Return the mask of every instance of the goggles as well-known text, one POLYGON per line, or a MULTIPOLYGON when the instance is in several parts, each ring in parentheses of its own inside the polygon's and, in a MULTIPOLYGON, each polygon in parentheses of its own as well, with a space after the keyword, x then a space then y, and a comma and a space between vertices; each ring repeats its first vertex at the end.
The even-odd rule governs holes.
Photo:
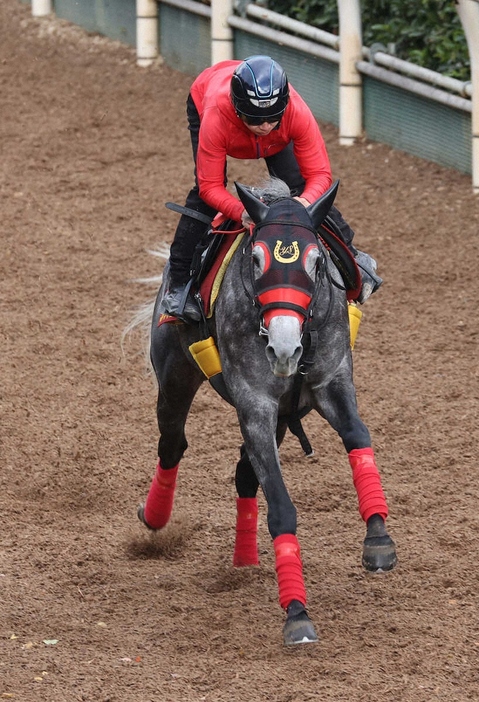
POLYGON ((240 113, 240 115, 247 125, 252 126, 259 126, 265 123, 272 124, 276 123, 280 121, 283 115, 283 113, 271 116, 259 117, 248 116, 240 113))

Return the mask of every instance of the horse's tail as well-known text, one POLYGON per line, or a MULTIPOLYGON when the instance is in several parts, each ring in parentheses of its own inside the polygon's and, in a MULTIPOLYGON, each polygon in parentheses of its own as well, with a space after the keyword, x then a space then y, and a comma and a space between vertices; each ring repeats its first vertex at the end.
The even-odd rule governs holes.
MULTIPOLYGON (((127 337, 138 329, 144 338, 144 349, 146 364, 150 368, 150 329, 156 298, 156 294, 151 299, 137 306, 132 312, 131 317, 124 328, 121 337, 121 348, 124 353, 124 343, 127 337)), ((163 280, 163 273, 146 278, 141 278, 133 279, 131 282, 143 284, 153 288, 157 291, 161 285, 163 280)), ((163 243, 157 250, 147 250, 150 254, 161 259, 166 262, 169 256, 169 246, 163 243)))

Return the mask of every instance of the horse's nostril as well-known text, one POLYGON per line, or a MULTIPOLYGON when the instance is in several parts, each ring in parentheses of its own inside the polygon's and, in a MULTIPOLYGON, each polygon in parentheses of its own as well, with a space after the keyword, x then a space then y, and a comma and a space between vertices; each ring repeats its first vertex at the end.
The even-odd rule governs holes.
POLYGON ((276 354, 272 346, 268 345, 266 348, 266 354, 267 358, 270 362, 274 362, 276 359, 276 354))
POLYGON ((296 349, 292 357, 297 363, 301 357, 303 350, 303 349, 302 345, 299 345, 296 349))

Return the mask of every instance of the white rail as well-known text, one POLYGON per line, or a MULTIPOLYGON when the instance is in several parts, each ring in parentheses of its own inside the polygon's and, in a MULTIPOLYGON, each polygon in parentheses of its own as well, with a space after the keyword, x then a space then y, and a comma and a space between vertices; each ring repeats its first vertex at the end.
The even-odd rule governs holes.
POLYGON ((266 21, 273 25, 287 30, 291 33, 305 37, 315 42, 327 45, 339 51, 339 37, 323 30, 311 26, 283 15, 254 4, 249 3, 244 10, 247 15, 257 19, 266 21))
MULTIPOLYGON (((137 61, 140 66, 149 66, 158 57, 158 4, 162 3, 211 20, 211 64, 233 57, 233 29, 238 29, 339 65, 339 123, 341 144, 352 144, 360 135, 362 128, 362 75, 369 75, 381 81, 471 114, 472 130, 472 176, 474 192, 479 193, 479 0, 456 0, 457 8, 466 36, 471 60, 471 81, 463 82, 391 56, 380 46, 362 47, 360 0, 338 0, 340 30, 339 37, 267 9, 258 4, 241 0, 211 0, 211 6, 192 0, 136 0, 137 61), (239 14, 233 13, 236 6, 239 14)), ((53 0, 31 0, 32 14, 40 18, 53 12, 53 0)))
POLYGON ((228 23, 233 27, 263 38, 304 52, 310 55, 322 58, 339 64, 339 52, 333 50, 329 48, 305 39, 303 39, 269 27, 255 23, 247 19, 233 15, 228 18, 228 23))
POLYGON ((361 61, 357 63, 357 67, 360 72, 375 78, 380 81, 430 99, 466 112, 472 112, 472 105, 471 100, 465 99, 434 87, 420 82, 385 69, 371 63, 361 61))
POLYGON ((368 48, 363 47, 363 54, 364 58, 369 59, 371 63, 376 64, 419 80, 464 96, 472 97, 472 85, 470 81, 464 82, 441 74, 431 70, 403 60, 386 53, 380 50, 374 50, 374 47, 368 48))
POLYGON ((211 18, 212 12, 212 8, 209 6, 202 3, 196 2, 193 0, 157 0, 157 2, 181 9, 189 12, 195 14, 206 17, 211 18))

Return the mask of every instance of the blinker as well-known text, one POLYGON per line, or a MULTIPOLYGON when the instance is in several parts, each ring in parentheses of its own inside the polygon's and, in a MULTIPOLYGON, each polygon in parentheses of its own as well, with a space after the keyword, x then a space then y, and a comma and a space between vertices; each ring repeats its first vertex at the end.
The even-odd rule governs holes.
POLYGON ((317 244, 312 242, 314 235, 308 228, 295 226, 290 234, 286 233, 283 226, 281 230, 282 239, 274 235, 279 231, 275 222, 261 227, 261 238, 256 240, 254 245, 262 248, 264 266, 261 274, 255 281, 256 298, 259 303, 264 325, 267 329, 272 318, 279 315, 290 316, 296 316, 301 326, 307 317, 314 290, 314 282, 308 273, 305 266, 307 256, 313 247, 317 249, 317 244))

